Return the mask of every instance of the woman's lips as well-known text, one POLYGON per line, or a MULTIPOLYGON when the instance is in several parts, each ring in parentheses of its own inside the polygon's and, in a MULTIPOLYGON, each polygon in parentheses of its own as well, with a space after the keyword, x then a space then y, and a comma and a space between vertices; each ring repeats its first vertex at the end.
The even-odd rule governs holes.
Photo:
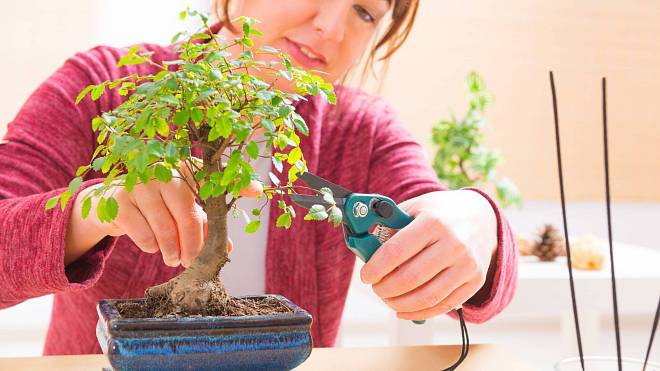
POLYGON ((315 69, 319 70, 325 67, 326 63, 324 57, 315 52, 310 48, 300 44, 294 42, 288 39, 285 39, 286 42, 287 52, 291 57, 303 67, 307 69, 315 69))

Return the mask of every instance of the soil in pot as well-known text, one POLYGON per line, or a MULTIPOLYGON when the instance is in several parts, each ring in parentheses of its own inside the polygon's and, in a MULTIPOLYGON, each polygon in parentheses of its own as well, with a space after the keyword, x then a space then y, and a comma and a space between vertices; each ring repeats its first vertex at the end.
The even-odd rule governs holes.
POLYGON ((229 297, 219 301, 215 296, 223 296, 227 294, 220 281, 216 280, 208 282, 199 282, 198 285, 209 285, 211 294, 213 297, 201 311, 196 311, 193 313, 185 312, 178 312, 162 313, 163 303, 152 300, 148 300, 139 303, 129 302, 123 302, 117 303, 117 309, 120 315, 125 318, 170 318, 224 316, 232 317, 270 315, 291 313, 293 310, 280 301, 273 297, 259 298, 237 298, 229 297))

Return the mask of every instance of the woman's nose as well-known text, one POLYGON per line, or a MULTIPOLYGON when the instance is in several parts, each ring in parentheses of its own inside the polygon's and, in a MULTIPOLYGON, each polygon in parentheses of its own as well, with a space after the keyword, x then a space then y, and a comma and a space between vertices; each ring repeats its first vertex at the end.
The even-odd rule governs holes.
POLYGON ((323 39, 339 43, 343 41, 346 31, 346 27, 348 20, 349 13, 352 8, 352 4, 353 0, 328 0, 319 2, 319 6, 318 11, 313 21, 314 28, 322 35, 323 39))

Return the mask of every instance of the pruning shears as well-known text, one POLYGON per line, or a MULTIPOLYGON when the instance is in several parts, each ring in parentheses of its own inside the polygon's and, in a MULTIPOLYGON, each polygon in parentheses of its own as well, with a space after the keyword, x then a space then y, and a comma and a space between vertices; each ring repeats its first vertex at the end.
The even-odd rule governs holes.
MULTIPOLYGON (((307 209, 311 209, 314 205, 321 205, 327 208, 333 206, 340 208, 342 212, 342 228, 344 238, 347 248, 363 261, 367 262, 380 247, 385 242, 398 230, 408 225, 414 218, 401 209, 397 205, 391 198, 378 194, 370 194, 356 193, 322 178, 312 173, 306 172, 299 177, 311 188, 319 191, 326 187, 331 190, 336 205, 330 204, 323 196, 295 194, 291 195, 291 200, 297 204, 307 209)), ((412 321, 417 324, 422 324, 426 321, 412 321)))

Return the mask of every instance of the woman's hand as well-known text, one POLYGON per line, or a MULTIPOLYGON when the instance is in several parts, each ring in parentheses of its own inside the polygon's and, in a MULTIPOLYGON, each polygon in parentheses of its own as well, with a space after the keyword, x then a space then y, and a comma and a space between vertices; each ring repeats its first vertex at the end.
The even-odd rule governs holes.
MULTIPOLYGON (((82 201, 84 197, 102 184, 94 185, 81 191, 75 201, 67 233, 65 249, 65 265, 73 262, 106 236, 117 236, 128 235, 142 251, 149 253, 161 251, 165 265, 173 267, 181 265, 185 267, 190 266, 203 247, 206 234, 207 217, 201 206, 195 202, 195 196, 185 180, 178 177, 167 183, 153 180, 145 184, 137 184, 130 193, 124 187, 118 186, 111 191, 119 206, 119 211, 116 219, 109 223, 101 223, 96 216, 96 200, 92 199, 92 208, 87 219, 82 219, 82 201)), ((254 180, 249 186, 241 191, 241 197, 257 197, 263 190, 261 183, 254 180)), ((191 175, 184 173, 188 179, 191 175)))
POLYGON ((484 284, 492 258, 497 248, 497 221, 491 205, 481 194, 469 190, 431 192, 404 202, 398 205, 416 219, 400 230, 381 246, 361 270, 362 281, 372 285, 373 291, 389 306, 396 311, 399 319, 422 320, 446 313, 460 306, 475 294, 484 284))

